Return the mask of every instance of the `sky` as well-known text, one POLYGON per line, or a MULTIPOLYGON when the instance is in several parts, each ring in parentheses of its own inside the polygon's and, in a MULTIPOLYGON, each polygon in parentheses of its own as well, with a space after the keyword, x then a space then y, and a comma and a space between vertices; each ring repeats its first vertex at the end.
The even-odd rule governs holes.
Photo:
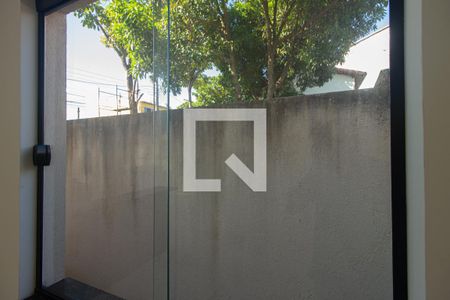
MULTIPOLYGON (((101 42, 101 33, 97 31, 83 27, 78 19, 70 13, 67 18, 67 119, 73 119, 77 118, 77 112, 79 108, 81 118, 98 117, 98 104, 100 104, 100 115, 104 116, 117 114, 111 110, 116 108, 117 104, 115 95, 109 95, 116 93, 116 84, 121 97, 121 108, 127 104, 126 85, 126 72, 118 56, 113 49, 105 47, 101 42), (100 90, 100 102, 98 95, 100 90)), ((151 102, 153 92, 152 83, 148 80, 140 81, 140 88, 144 94, 142 100, 151 102)))
MULTIPOLYGON (((116 109, 118 101, 116 101, 116 84, 118 89, 119 98, 122 108, 127 104, 126 85, 126 72, 121 63, 119 58, 113 49, 105 47, 101 42, 102 34, 97 31, 83 27, 79 20, 72 13, 67 16, 67 119, 75 119, 79 117, 86 118, 113 115, 118 114, 112 109, 116 109)), ((152 84, 150 80, 142 80, 140 83, 140 88, 143 94, 142 100, 152 103, 152 84)), ((187 99, 187 92, 185 88, 180 95, 170 97, 171 107, 175 108, 183 103, 183 99, 187 99)), ((384 27, 389 23, 387 14, 384 19, 377 24, 378 29, 384 27)), ((166 96, 161 95, 161 103, 166 103, 166 96)))

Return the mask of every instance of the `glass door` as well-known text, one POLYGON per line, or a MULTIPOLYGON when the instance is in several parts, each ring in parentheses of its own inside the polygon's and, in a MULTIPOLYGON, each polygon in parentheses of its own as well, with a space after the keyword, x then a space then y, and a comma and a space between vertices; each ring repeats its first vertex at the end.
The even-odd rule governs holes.
POLYGON ((52 147, 52 163, 45 169, 44 178, 42 256, 42 270, 38 271, 42 278, 42 287, 47 293, 66 299, 167 299, 167 264, 168 136, 169 89, 167 3, 158 0, 140 1, 98 1, 89 3, 79 1, 44 16, 42 21, 45 48, 44 69, 44 95, 45 113, 43 117, 45 133, 44 142, 52 147))
POLYGON ((172 85, 181 86, 179 94, 171 99, 179 108, 171 112, 170 129, 169 299, 393 299, 390 145, 389 23, 387 1, 239 1, 181 0, 172 2, 171 46, 173 77, 172 85))
POLYGON ((267 0, 100 0, 91 2, 73 1, 68 5, 41 15, 40 121, 43 129, 39 143, 51 145, 52 163, 40 171, 40 212, 38 238, 37 282, 43 293, 65 299, 213 299, 393 299, 394 290, 393 203, 390 192, 403 188, 392 185, 391 103, 402 103, 390 82, 391 31, 388 0, 329 1, 267 0))

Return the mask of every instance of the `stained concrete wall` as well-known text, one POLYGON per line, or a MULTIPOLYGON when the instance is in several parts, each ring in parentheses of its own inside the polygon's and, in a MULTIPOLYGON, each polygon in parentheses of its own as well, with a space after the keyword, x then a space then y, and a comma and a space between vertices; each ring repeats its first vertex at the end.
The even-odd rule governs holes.
POLYGON ((66 275, 128 299, 149 299, 153 292, 153 245, 154 170, 153 165, 154 157, 152 120, 152 114, 145 114, 134 117, 123 117, 82 120, 68 123, 67 162, 66 241, 66 275))
MULTIPOLYGON (((222 193, 186 193, 182 191, 182 111, 172 111, 170 142, 170 299, 392 299, 390 185, 389 110, 389 90, 381 88, 283 99, 245 106, 267 108, 268 184, 266 193, 253 193, 223 162, 233 152, 252 169, 253 133, 251 122, 206 122, 197 124, 197 178, 222 178, 222 193)), ((152 183, 165 175, 154 171, 154 166, 162 167, 167 163, 153 147, 168 142, 159 137, 153 140, 153 113, 139 115, 72 121, 68 123, 67 205, 66 210, 66 275, 70 276, 129 299, 151 299, 153 281, 166 275, 152 268, 153 246, 166 244, 164 231, 167 225, 161 210, 154 213, 155 195, 159 195, 160 204, 168 203, 164 185, 152 183), (161 219, 154 227, 154 216, 161 219)))

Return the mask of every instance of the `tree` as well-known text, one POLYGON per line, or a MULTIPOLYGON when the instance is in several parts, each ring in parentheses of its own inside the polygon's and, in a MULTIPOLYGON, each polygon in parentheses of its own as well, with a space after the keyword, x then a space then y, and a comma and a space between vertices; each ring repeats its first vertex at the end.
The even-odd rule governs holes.
MULTIPOLYGON (((333 68, 336 64, 343 61, 344 56, 350 47, 352 42, 368 33, 384 15, 384 9, 387 5, 387 1, 381 0, 356 0, 344 1, 334 0, 309 1, 287 0, 255 0, 262 7, 261 16, 264 20, 264 39, 267 46, 267 98, 270 99, 283 88, 287 79, 296 80, 297 85, 302 89, 313 84, 320 84, 329 79, 333 68), (294 70, 301 70, 303 67, 310 72, 303 72, 299 77, 295 78, 294 70)), ((253 5, 245 9, 253 9, 253 5)))
POLYGON ((226 0, 190 0, 204 3, 204 9, 199 11, 197 17, 210 21, 208 35, 211 40, 213 63, 221 72, 224 77, 222 82, 232 82, 236 100, 272 99, 273 97, 291 94, 296 89, 303 90, 307 87, 322 84, 331 78, 335 65, 343 61, 345 55, 353 42, 374 29, 377 22, 384 16, 388 0, 246 0, 230 2, 226 0))
POLYGON ((204 75, 200 75, 196 83, 194 95, 195 95, 198 101, 191 103, 185 103, 178 107, 180 108, 195 107, 207 106, 215 104, 229 103, 234 101, 234 96, 232 87, 228 86, 224 81, 224 77, 221 75, 209 77, 204 75))
MULTIPOLYGON (((182 0, 171 2, 170 12, 172 22, 170 27, 171 35, 171 43, 170 54, 172 58, 171 65, 171 89, 175 94, 180 92, 182 87, 187 87, 188 95, 188 105, 192 106, 192 90, 196 81, 205 70, 211 67, 210 51, 210 47, 206 33, 205 24, 195 18, 196 12, 200 3, 194 1, 182 0)), ((165 21, 167 24, 167 17, 165 21)))
POLYGON ((232 1, 224 0, 187 0, 190 6, 194 6, 197 8, 194 15, 189 16, 196 20, 196 24, 202 24, 203 33, 208 39, 207 44, 210 49, 210 53, 211 61, 222 73, 226 73, 226 77, 221 79, 230 79, 234 91, 235 99, 239 102, 242 98, 242 92, 238 70, 239 66, 235 39, 233 39, 233 21, 234 21, 232 1))
POLYGON ((102 42, 108 47, 113 48, 121 60, 123 66, 127 73, 127 80, 128 100, 131 113, 137 113, 137 102, 142 95, 138 95, 138 80, 149 73, 153 60, 152 50, 154 21, 152 11, 152 6, 149 0, 113 0, 109 1, 98 1, 91 4, 86 7, 75 12, 76 16, 81 19, 83 26, 93 29, 101 31, 103 35, 102 42))
MULTIPOLYGON (((78 13, 85 26, 101 30, 105 36, 105 44, 114 48, 122 60, 128 74, 129 90, 134 91, 135 82, 139 77, 152 74, 154 80, 162 79, 163 85, 177 95, 184 86, 188 89, 188 101, 191 106, 193 89, 197 89, 198 104, 234 101, 254 101, 295 94, 310 86, 321 85, 331 78, 335 65, 341 62, 352 43, 375 28, 376 24, 384 15, 388 0, 175 0, 170 7, 171 21, 171 74, 169 82, 167 74, 165 39, 168 33, 167 5, 155 0, 154 6, 149 0, 111 0, 97 4, 93 4, 78 13), (203 73, 212 66, 221 72, 216 78, 205 78, 203 73), (206 90, 220 98, 213 100, 204 91, 206 90)), ((134 92, 129 95, 130 108, 135 103, 134 92)))

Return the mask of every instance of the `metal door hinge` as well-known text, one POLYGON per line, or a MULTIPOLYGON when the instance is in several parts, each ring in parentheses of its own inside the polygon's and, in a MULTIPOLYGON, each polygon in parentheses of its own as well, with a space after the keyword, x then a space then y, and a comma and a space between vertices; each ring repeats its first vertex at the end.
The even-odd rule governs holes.
POLYGON ((50 165, 51 159, 51 149, 50 145, 38 144, 33 147, 33 164, 36 166, 46 166, 50 165))

